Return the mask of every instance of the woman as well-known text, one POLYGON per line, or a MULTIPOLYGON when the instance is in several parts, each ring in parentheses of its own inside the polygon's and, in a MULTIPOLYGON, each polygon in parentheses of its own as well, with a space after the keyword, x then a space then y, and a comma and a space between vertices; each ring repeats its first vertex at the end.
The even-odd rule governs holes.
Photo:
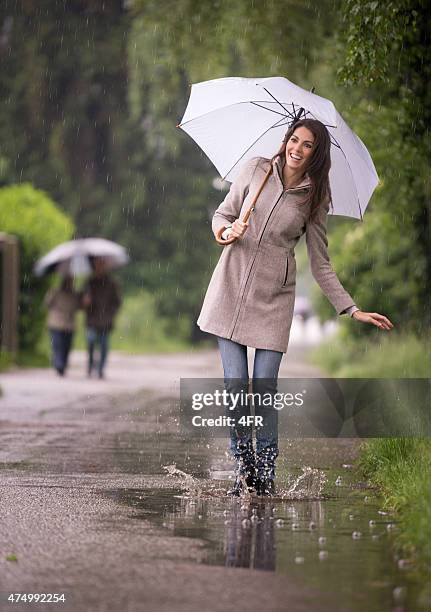
POLYGON ((51 338, 52 356, 53 365, 59 375, 64 377, 67 367, 69 354, 72 344, 75 327, 75 316, 76 312, 80 307, 80 294, 74 291, 73 284, 73 278, 70 276, 65 276, 62 280, 60 287, 49 291, 45 298, 45 304, 48 309, 48 316, 47 323, 51 338))
MULTIPOLYGON (((359 321, 375 325, 384 331, 394 327, 385 315, 361 311, 341 284, 331 266, 327 249, 326 223, 331 195, 329 182, 330 158, 330 136, 325 126, 317 120, 305 119, 296 122, 288 131, 278 152, 272 159, 254 158, 244 165, 225 199, 214 214, 212 228, 216 237, 223 230, 223 240, 233 235, 237 240, 224 248, 209 285, 198 322, 201 329, 217 336, 224 370, 225 386, 230 393, 248 393, 247 346, 256 348, 253 372, 253 393, 275 393, 280 362, 287 349, 294 308, 296 272, 294 247, 304 233, 313 276, 338 313, 347 313, 359 321), (262 192, 248 224, 239 219, 247 209, 271 164, 273 171, 262 192)), ((274 494, 275 459, 278 455, 277 413, 273 407, 255 406, 256 416, 263 416, 263 427, 256 427, 256 455, 253 450, 251 427, 240 425, 231 428, 231 449, 237 462, 236 479, 231 495, 239 495, 246 486, 261 495, 274 494)), ((233 415, 236 419, 249 411, 246 405, 245 411, 233 415)))

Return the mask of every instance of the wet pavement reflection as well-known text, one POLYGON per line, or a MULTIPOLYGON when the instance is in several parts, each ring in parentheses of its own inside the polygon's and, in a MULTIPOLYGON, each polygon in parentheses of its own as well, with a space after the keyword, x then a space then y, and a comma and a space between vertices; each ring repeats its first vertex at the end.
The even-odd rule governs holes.
MULTIPOLYGON (((116 508, 126 508, 128 525, 149 530, 148 537, 154 538, 154 559, 169 559, 169 546, 157 546, 158 537, 192 540, 201 544, 195 563, 254 570, 253 580, 263 580, 261 572, 271 572, 284 576, 298 585, 334 595, 339 609, 366 612, 425 610, 428 602, 420 603, 421 584, 410 572, 409 561, 397 557, 392 544, 397 531, 396 519, 382 510, 380 498, 358 481, 351 464, 352 453, 350 440, 281 441, 277 480, 278 493, 276 498, 228 498, 225 494, 231 483, 232 465, 226 454, 227 441, 222 439, 197 441, 182 438, 169 418, 176 411, 170 404, 159 422, 148 432, 146 411, 123 412, 120 419, 115 417, 115 407, 109 416, 103 406, 93 408, 90 419, 67 418, 54 423, 35 422, 26 426, 11 424, 3 427, 3 447, 16 461, 2 466, 12 471, 24 470, 29 480, 33 475, 74 476, 82 487, 85 479, 90 479, 99 500, 109 498, 116 508)), ((117 529, 114 516, 108 528, 117 529)))

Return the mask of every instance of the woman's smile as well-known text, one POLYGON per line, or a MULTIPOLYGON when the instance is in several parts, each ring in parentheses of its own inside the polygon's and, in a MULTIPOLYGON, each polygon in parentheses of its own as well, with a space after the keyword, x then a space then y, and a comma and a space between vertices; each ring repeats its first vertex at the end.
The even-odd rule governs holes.
POLYGON ((289 140, 286 145, 286 162, 287 166, 296 171, 300 169, 304 169, 313 152, 314 146, 314 136, 312 132, 302 125, 301 127, 297 128, 289 140))

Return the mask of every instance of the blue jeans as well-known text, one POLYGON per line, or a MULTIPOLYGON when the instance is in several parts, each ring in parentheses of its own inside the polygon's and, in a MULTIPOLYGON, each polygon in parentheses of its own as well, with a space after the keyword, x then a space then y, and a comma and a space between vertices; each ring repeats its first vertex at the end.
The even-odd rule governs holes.
MULTIPOLYGON (((253 369, 252 390, 253 394, 259 394, 260 398, 270 398, 270 402, 255 401, 255 417, 262 417, 263 425, 255 427, 256 435, 256 456, 254 456, 252 440, 252 427, 247 425, 239 425, 238 422, 241 417, 250 415, 250 402, 238 402, 238 406, 233 410, 228 410, 229 416, 235 418, 236 426, 230 428, 230 447, 234 456, 246 470, 255 465, 258 476, 262 478, 274 478, 275 472, 275 460, 278 455, 278 412, 273 405, 273 398, 277 390, 277 382, 279 369, 283 353, 276 351, 264 349, 256 349, 253 369)), ((224 381, 226 390, 230 393, 248 394, 249 378, 247 356, 247 347, 228 339, 217 337, 224 371, 224 381)))
POLYGON ((108 353, 109 347, 108 341, 109 337, 109 330, 101 330, 96 328, 88 327, 87 332, 88 365, 88 374, 90 375, 95 365, 94 360, 94 353, 97 344, 100 348, 100 354, 97 367, 99 377, 102 377, 108 353))
POLYGON ((66 331, 55 329, 50 329, 52 353, 52 362, 54 367, 60 375, 64 374, 68 364, 68 360, 73 338, 73 331, 66 331))

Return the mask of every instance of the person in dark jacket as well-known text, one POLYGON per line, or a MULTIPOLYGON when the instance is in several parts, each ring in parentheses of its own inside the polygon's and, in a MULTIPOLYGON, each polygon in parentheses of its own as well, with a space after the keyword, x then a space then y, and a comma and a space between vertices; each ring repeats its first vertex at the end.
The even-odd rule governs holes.
POLYGON ((97 344, 99 348, 99 357, 97 361, 97 372, 100 379, 104 378, 104 368, 106 363, 109 347, 109 336, 113 328, 115 317, 121 304, 121 297, 118 283, 107 274, 106 264, 103 258, 94 258, 93 263, 94 271, 86 286, 82 300, 82 305, 86 312, 86 328, 88 359, 87 376, 91 377, 95 364, 95 351, 97 344))

